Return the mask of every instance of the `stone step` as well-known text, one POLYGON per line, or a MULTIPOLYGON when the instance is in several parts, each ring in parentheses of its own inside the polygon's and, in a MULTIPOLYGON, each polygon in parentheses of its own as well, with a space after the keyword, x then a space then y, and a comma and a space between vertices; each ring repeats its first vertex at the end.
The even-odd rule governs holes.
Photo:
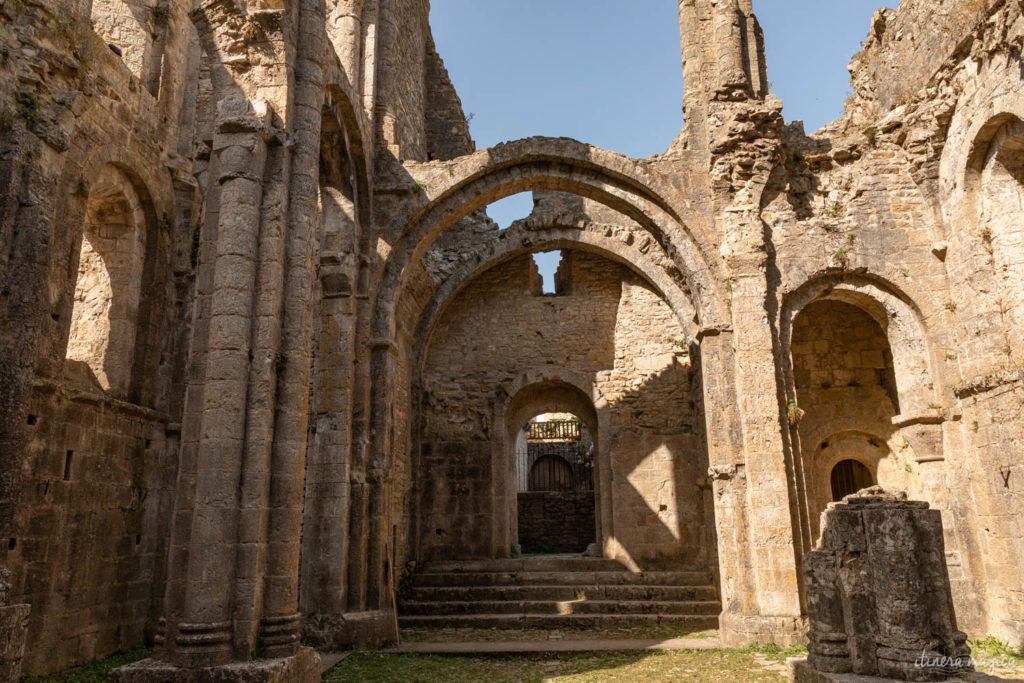
POLYGON ((399 608, 400 615, 408 616, 501 615, 508 614, 551 615, 570 615, 585 614, 608 615, 719 615, 722 606, 716 601, 650 601, 594 600, 587 599, 564 601, 497 601, 435 602, 403 602, 399 608))
POLYGON ((483 572, 490 573, 536 571, 562 572, 589 571, 626 571, 624 566, 616 560, 596 558, 556 558, 543 557, 537 558, 502 559, 427 562, 419 571, 430 573, 454 573, 483 572))
POLYGON ((458 628, 509 629, 537 628, 542 629, 583 629, 655 626, 672 626, 684 631, 698 631, 718 628, 718 616, 714 615, 606 614, 485 614, 479 615, 399 616, 399 628, 458 628))
POLYGON ((612 586, 580 585, 571 586, 561 585, 505 585, 497 586, 415 587, 408 595, 411 600, 420 602, 433 601, 490 601, 501 600, 524 601, 555 600, 575 600, 581 593, 587 600, 645 600, 668 601, 713 601, 718 599, 717 589, 712 585, 695 586, 623 585, 612 586))
POLYGON ((667 586, 706 586, 713 582, 709 571, 651 571, 638 573, 623 571, 575 571, 571 572, 526 571, 522 572, 492 572, 440 573, 426 572, 414 574, 413 587, 443 587, 542 585, 567 585, 571 586, 598 585, 607 587, 624 585, 667 586))

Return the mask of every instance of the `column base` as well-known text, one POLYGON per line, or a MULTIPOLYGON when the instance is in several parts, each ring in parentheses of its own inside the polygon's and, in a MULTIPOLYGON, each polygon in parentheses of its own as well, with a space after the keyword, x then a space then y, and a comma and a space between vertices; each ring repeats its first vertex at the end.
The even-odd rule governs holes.
POLYGON ((311 648, 303 647, 294 655, 286 658, 231 663, 223 666, 190 669, 178 667, 170 663, 151 658, 114 670, 110 676, 113 683, 318 683, 321 679, 321 663, 319 654, 311 648))
POLYGON ((304 616, 302 642, 323 651, 365 650, 370 651, 377 650, 394 645, 398 642, 395 614, 390 611, 369 611, 340 614, 317 614, 304 616))
POLYGON ((723 647, 736 648, 754 645, 774 644, 784 648, 800 645, 805 645, 807 641, 808 625, 806 617, 745 615, 727 612, 722 612, 719 619, 720 639, 723 647))

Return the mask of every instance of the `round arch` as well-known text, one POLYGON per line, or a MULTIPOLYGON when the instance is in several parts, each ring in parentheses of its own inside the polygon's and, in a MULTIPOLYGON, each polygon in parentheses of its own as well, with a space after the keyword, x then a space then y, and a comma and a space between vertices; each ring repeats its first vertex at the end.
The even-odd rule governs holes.
MULTIPOLYGON (((166 333, 169 307, 165 304, 174 296, 171 290, 172 241, 187 236, 189 226, 175 226, 170 218, 174 213, 174 188, 170 172, 125 146, 108 144, 91 151, 78 175, 65 174, 60 181, 66 189, 63 209, 68 224, 78 226, 53 253, 52 268, 63 273, 61 290, 50 293, 60 301, 53 307, 62 311, 60 318, 63 328, 54 338, 63 361, 72 332, 75 293, 77 289, 77 267, 85 235, 88 207, 93 198, 95 187, 85 183, 84 178, 94 185, 112 182, 134 198, 129 202, 137 207, 140 257, 136 286, 147 295, 138 297, 137 309, 134 314, 133 339, 126 381, 121 382, 120 396, 132 402, 149 405, 155 401, 155 384, 143 380, 158 373, 161 341, 166 333)), ((81 139, 75 145, 86 146, 88 141, 81 139)))
POLYGON ((437 183, 417 184, 421 195, 427 195, 429 200, 409 220, 390 226, 386 239, 392 246, 386 260, 374 307, 373 336, 378 339, 393 338, 395 325, 393 312, 398 296, 406 288, 407 265, 423 254, 444 231, 466 216, 502 198, 525 191, 552 190, 574 194, 600 202, 633 220, 657 242, 682 272, 703 327, 725 326, 727 317, 717 278, 701 242, 687 228, 668 200, 651 188, 658 183, 632 160, 570 140, 533 139, 504 145, 472 155, 447 166, 452 177, 437 174, 430 177, 437 183))
POLYGON ((933 370, 936 366, 927 338, 925 322, 920 310, 907 295, 885 280, 865 273, 829 273, 812 279, 784 296, 780 316, 780 335, 785 363, 786 390, 788 399, 795 400, 795 385, 791 355, 793 322, 803 309, 814 301, 831 299, 844 302, 860 308, 877 322, 888 341, 892 354, 901 414, 901 418, 929 415, 942 394, 940 375, 933 370))

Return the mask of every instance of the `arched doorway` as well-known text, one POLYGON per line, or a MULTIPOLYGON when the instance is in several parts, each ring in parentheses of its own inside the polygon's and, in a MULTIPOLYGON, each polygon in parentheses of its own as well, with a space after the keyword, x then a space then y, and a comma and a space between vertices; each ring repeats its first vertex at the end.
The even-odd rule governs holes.
POLYGON ((513 493, 510 516, 513 550, 526 554, 580 554, 590 549, 596 554, 601 534, 600 514, 599 421, 593 400, 580 388, 559 378, 526 385, 512 396, 504 413, 506 459, 513 493))
POLYGON ((594 441, 589 429, 578 416, 568 413, 546 412, 536 416, 523 425, 516 438, 514 458, 516 479, 518 530, 518 544, 522 554, 581 553, 596 542, 596 511, 594 491, 594 441))

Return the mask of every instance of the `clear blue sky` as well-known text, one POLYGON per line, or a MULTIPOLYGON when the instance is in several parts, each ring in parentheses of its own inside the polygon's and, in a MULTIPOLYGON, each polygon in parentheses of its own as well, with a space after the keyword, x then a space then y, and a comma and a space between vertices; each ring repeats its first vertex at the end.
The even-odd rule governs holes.
MULTIPOLYGON (((436 43, 471 121, 471 132, 479 148, 535 135, 566 136, 637 158, 664 152, 681 129, 683 88, 676 0, 432 0, 431 19, 436 43)), ((786 120, 804 120, 809 133, 839 116, 849 90, 847 64, 867 35, 873 10, 885 5, 887 0, 754 0, 754 8, 765 31, 769 79, 774 93, 783 101, 786 120)), ((528 194, 514 196, 488 207, 489 214, 503 227, 529 213, 533 202, 528 194)), ((540 259, 547 276, 558 258, 540 259)))

